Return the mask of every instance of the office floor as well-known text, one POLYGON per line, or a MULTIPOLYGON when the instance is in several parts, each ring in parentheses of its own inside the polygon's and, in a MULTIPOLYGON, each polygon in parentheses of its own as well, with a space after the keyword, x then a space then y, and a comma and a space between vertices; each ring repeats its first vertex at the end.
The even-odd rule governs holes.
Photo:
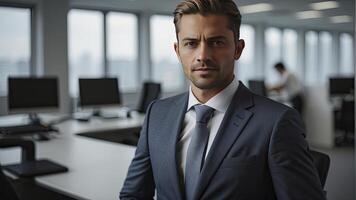
POLYGON ((316 148, 310 147, 313 149, 327 154, 330 156, 331 162, 328 177, 326 182, 325 189, 327 192, 327 200, 355 200, 355 162, 354 147, 337 147, 330 149, 326 149, 316 148))

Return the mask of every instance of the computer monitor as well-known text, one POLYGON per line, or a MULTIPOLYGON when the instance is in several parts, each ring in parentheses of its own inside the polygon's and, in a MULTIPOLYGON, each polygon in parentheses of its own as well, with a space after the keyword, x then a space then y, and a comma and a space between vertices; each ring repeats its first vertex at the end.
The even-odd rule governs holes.
POLYGON ((330 96, 342 96, 346 95, 353 94, 354 90, 354 84, 355 80, 354 77, 330 77, 329 80, 329 92, 330 96))
POLYGON ((263 96, 267 96, 266 87, 264 81, 265 80, 249 80, 248 82, 248 86, 251 91, 256 94, 263 96))
POLYGON ((94 116, 100 116, 100 108, 104 107, 117 106, 121 105, 121 100, 119 88, 118 83, 118 78, 79 78, 79 99, 80 97, 79 103, 80 107, 85 108, 94 108, 94 116))
POLYGON ((55 77, 8 77, 8 109, 9 113, 21 113, 30 114, 31 123, 40 123, 36 113, 45 112, 54 112, 59 110, 59 102, 58 83, 58 79, 55 77))
POLYGON ((33 113, 53 111, 58 111, 59 105, 58 83, 58 79, 55 77, 39 77, 41 78, 33 77, 8 77, 8 109, 10 113, 33 113))

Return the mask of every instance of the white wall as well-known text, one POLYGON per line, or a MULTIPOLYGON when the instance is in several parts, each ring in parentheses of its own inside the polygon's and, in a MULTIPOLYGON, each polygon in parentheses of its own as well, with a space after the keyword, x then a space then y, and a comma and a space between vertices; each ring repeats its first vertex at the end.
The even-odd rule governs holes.
POLYGON ((38 37, 38 50, 37 52, 41 54, 41 60, 43 63, 43 75, 55 75, 59 77, 60 108, 61 113, 68 113, 70 108, 69 102, 70 102, 69 94, 68 73, 68 52, 67 15, 69 8, 69 0, 44 0, 42 6, 38 13, 39 15, 36 21, 42 24, 41 31, 43 37, 38 37))
POLYGON ((334 137, 333 114, 332 105, 329 100, 328 93, 328 88, 324 86, 309 86, 305 88, 305 96, 304 119, 306 127, 306 133, 308 142, 313 146, 326 147, 330 148, 334 146, 334 137))

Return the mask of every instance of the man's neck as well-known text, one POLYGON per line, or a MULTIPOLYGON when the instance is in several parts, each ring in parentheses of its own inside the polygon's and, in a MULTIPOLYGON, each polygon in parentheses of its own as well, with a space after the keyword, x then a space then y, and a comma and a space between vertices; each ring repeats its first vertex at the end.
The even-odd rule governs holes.
POLYGON ((232 81, 226 82, 228 83, 223 86, 218 88, 205 89, 201 89, 197 87, 192 84, 191 87, 192 92, 195 97, 196 97, 198 101, 202 103, 206 103, 208 101, 217 94, 226 88, 234 79, 230 80, 232 81))

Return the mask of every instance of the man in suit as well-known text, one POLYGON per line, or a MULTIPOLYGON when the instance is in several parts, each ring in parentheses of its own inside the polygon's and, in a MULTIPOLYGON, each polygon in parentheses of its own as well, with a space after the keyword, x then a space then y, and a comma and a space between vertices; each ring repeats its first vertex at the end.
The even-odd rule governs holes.
POLYGON ((148 109, 136 151, 120 194, 120 199, 153 199, 156 190, 157 199, 177 200, 182 199, 192 200, 205 199, 232 199, 257 200, 268 199, 291 200, 295 199, 306 200, 314 200, 325 199, 317 172, 304 137, 305 132, 299 114, 293 109, 252 93, 234 76, 234 62, 239 59, 244 47, 244 41, 239 38, 239 29, 241 22, 241 16, 233 0, 185 0, 176 7, 174 14, 174 20, 177 36, 177 42, 174 46, 177 56, 182 64, 185 75, 190 81, 190 88, 188 92, 177 96, 153 102, 148 109))

